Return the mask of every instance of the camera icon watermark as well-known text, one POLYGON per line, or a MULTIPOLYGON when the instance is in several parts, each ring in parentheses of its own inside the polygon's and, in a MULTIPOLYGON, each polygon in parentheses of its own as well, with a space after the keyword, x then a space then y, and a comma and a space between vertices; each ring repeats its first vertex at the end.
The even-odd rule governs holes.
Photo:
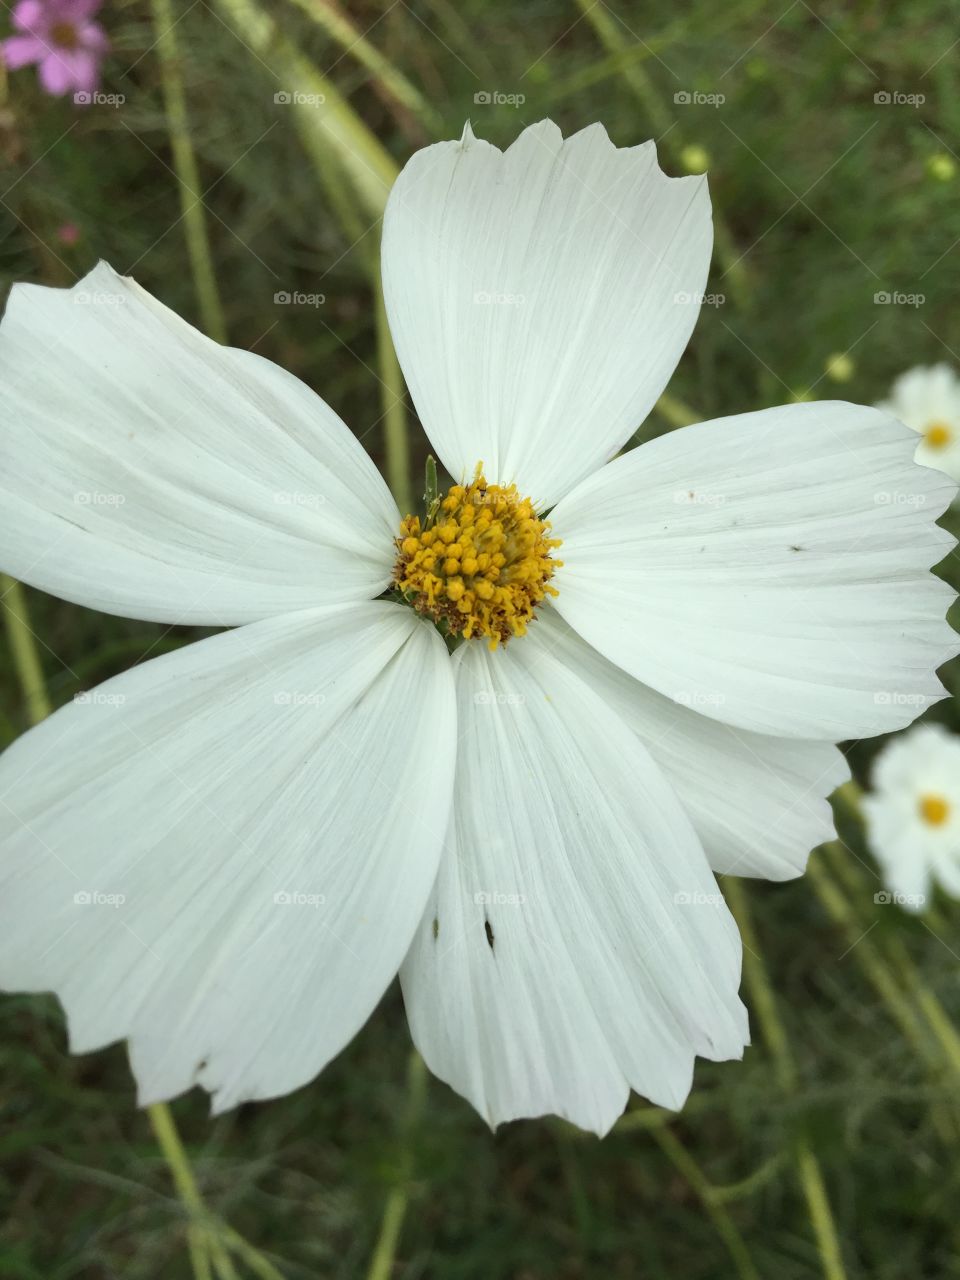
POLYGON ((77 891, 73 896, 74 905, 93 906, 108 906, 115 909, 122 905, 126 900, 126 896, 121 893, 106 893, 99 890, 77 891))
POLYGON ((126 96, 121 93, 105 93, 98 91, 78 91, 73 94, 73 104, 80 106, 108 106, 115 109, 125 104, 126 96))
POLYGON ((289 105, 315 107, 323 106, 327 100, 323 93, 307 93, 297 90, 282 90, 274 93, 273 102, 277 105, 289 105))
POLYGON ((102 305, 106 306, 123 305, 127 297, 122 293, 117 293, 106 291, 97 291, 79 290, 71 293, 70 297, 73 305, 102 305))
POLYGON ((277 491, 274 495, 274 501, 277 505, 301 508, 312 510, 318 510, 324 506, 327 500, 325 495, 313 492, 293 491, 277 491))
POLYGON ((321 293, 308 293, 300 291, 292 291, 282 290, 276 292, 273 296, 274 305, 305 306, 318 308, 324 305, 327 297, 321 293))
POLYGON ((909 491, 879 491, 874 494, 874 503, 879 506, 888 506, 912 508, 919 508, 925 506, 927 502, 927 494, 909 491))
POLYGON ((279 691, 273 694, 273 703, 278 706, 301 707, 322 707, 326 701, 326 695, 319 692, 279 691))
POLYGON ((671 695, 673 700, 680 705, 690 708, 709 707, 719 707, 724 705, 726 701, 725 695, 716 691, 702 690, 678 690, 671 695))
POLYGON ((879 291, 874 293, 873 298, 874 305, 884 305, 907 306, 917 308, 925 304, 926 298, 922 293, 908 293, 895 290, 893 291, 879 291))
POLYGON ((476 291, 473 296, 474 305, 507 306, 519 306, 524 304, 526 299, 524 294, 492 291, 476 291))
POLYGON ((673 100, 676 105, 700 105, 711 106, 716 108, 722 106, 726 101, 726 96, 722 93, 705 93, 698 90, 679 90, 674 93, 673 100))
POLYGON ((915 908, 923 906, 927 897, 923 894, 904 894, 896 891, 880 890, 873 895, 874 905, 895 905, 915 908))
POLYGON ((504 105, 518 107, 523 106, 526 100, 525 95, 518 93, 505 93, 498 90, 482 90, 474 93, 473 100, 475 105, 504 105))
POLYGON ((923 105, 926 101, 926 96, 921 93, 906 93, 895 90, 879 90, 874 93, 873 98, 874 105, 904 105, 916 108, 923 105))
POLYGON ((76 491, 73 496, 74 503, 81 506, 108 507, 118 507, 126 504, 126 496, 122 494, 113 492, 87 491, 76 491))
POLYGON ((720 307, 726 303, 726 296, 722 293, 693 293, 685 291, 679 291, 673 295, 673 303, 680 305, 690 305, 720 307))
POLYGON ((126 695, 117 693, 109 693, 101 689, 96 689, 77 693, 73 699, 74 703, 81 705, 104 706, 118 707, 124 705, 126 701, 126 695))
POLYGON ((274 905, 307 906, 317 908, 326 904, 326 896, 322 894, 304 892, 297 890, 276 892, 273 896, 274 905))

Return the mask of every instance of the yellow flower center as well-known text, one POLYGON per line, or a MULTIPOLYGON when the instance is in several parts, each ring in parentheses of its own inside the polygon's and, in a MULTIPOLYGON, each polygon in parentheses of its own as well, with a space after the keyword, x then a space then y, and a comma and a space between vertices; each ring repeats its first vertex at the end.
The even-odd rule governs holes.
POLYGON ((947 820, 950 814, 950 806, 948 802, 943 796, 933 793, 922 794, 919 800, 918 806, 921 817, 928 825, 937 827, 943 825, 947 820))
POLYGON ((468 638, 486 636, 492 649, 525 632, 543 598, 559 594, 549 581, 561 563, 550 555, 562 540, 549 537, 550 523, 537 517, 530 499, 520 497, 515 486, 488 485, 479 463, 470 485, 455 484, 422 522, 418 516, 406 516, 397 539, 398 558, 394 572, 394 584, 417 611, 442 625, 448 633, 468 638))
POLYGON ((942 449, 952 441, 953 434, 949 425, 941 421, 932 421, 926 428, 923 434, 925 443, 933 449, 942 449))
POLYGON ((75 50, 79 44, 78 34, 73 24, 67 21, 59 21, 51 25, 50 32, 53 43, 59 47, 69 50, 75 50))

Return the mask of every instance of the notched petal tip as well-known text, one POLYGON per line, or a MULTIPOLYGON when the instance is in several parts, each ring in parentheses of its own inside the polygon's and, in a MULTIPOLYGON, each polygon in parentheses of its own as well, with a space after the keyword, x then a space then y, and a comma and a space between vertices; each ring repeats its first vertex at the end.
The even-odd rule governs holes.
MULTIPOLYGON (((550 149, 556 150, 563 141, 562 133, 557 125, 548 117, 523 129, 506 148, 500 148, 475 134, 471 119, 466 121, 461 137, 456 145, 463 150, 470 150, 476 143, 492 149, 502 156, 508 154, 520 145, 525 138, 537 139, 545 145, 548 138, 558 144, 550 149)), ((423 149, 430 151, 430 147, 423 149)), ((435 145, 445 145, 441 143, 435 145)))
MULTIPOLYGON (((606 150, 619 150, 613 142, 604 124, 599 121, 595 121, 568 135, 565 141, 565 145, 590 145, 598 147, 602 147, 606 150)), ((645 147, 652 146, 652 142, 648 140, 639 145, 645 147)), ((631 147, 623 150, 631 150, 636 149, 631 147)))
POLYGON ((542 158, 544 151, 556 154, 566 144, 561 130, 557 124, 548 117, 525 128, 504 151, 505 157, 521 151, 526 147, 533 145, 542 158))
POLYGON ((562 142, 565 151, 583 148, 615 154, 624 158, 621 163, 628 162, 635 165, 642 161, 649 165, 650 172, 655 180, 675 184, 683 184, 689 189, 694 199, 701 191, 708 197, 709 186, 707 173, 674 175, 665 171, 661 164, 656 142, 652 139, 619 147, 611 138, 605 126, 600 122, 594 122, 571 134, 562 142))
POLYGON ((43 305, 84 299, 84 295, 125 291, 130 292, 136 291, 140 296, 148 297, 132 277, 120 275, 105 259, 101 259, 87 273, 69 286, 56 286, 26 281, 16 282, 12 285, 7 300, 4 314, 11 317, 21 305, 43 305))
MULTIPOLYGON (((883 435, 903 448, 905 459, 905 475, 911 478, 918 503, 932 521, 940 518, 958 495, 958 482, 943 471, 916 457, 917 432, 905 424, 888 405, 863 405, 853 402, 831 400, 815 402, 817 410, 824 415, 829 413, 846 414, 852 409, 864 415, 864 420, 878 438, 883 435)), ((946 543, 955 542, 954 536, 940 529, 946 543)), ((946 545, 943 555, 951 548, 946 545)))

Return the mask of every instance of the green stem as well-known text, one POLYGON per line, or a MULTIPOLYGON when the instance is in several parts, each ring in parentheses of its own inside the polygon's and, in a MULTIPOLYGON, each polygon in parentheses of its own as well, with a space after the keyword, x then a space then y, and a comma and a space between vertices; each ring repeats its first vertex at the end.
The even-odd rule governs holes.
MULTIPOLYGON (((960 1079, 960 1036, 942 1005, 919 971, 899 936, 889 936, 884 932, 881 941, 890 961, 890 981, 895 982, 894 974, 898 975, 903 987, 915 996, 918 1005, 940 1045, 947 1061, 960 1079)), ((841 841, 833 841, 822 847, 823 854, 849 894, 856 900, 863 900, 870 889, 861 871, 841 841)), ((860 925, 859 913, 851 912, 857 919, 860 925)))
MULTIPOLYGON (((930 1072, 935 1082, 940 1072, 942 1065, 911 1003, 904 994, 892 971, 871 939, 867 937, 862 923, 850 907, 849 903, 821 861, 821 856, 827 852, 829 846, 824 846, 811 856, 807 870, 807 877, 832 920, 844 930, 851 951, 865 976, 886 1006, 892 1018, 930 1072)), ((958 1134, 958 1125, 944 1107, 936 1104, 931 1110, 931 1119, 941 1139, 947 1147, 954 1148, 958 1134)))
MULTIPOLYGON (((52 707, 45 685, 35 637, 30 625, 26 595, 20 583, 6 575, 0 575, 6 627, 15 669, 22 689, 30 724, 36 725, 51 713, 52 707)), ((179 1196, 191 1219, 186 1235, 195 1280, 211 1280, 210 1260, 207 1253, 207 1241, 197 1218, 206 1213, 188 1161, 169 1111, 165 1105, 159 1104, 147 1109, 162 1150, 169 1164, 179 1196)), ((228 1259, 226 1269, 218 1268, 223 1280, 234 1280, 228 1259)), ((225 1258, 222 1246, 219 1253, 225 1258)))
POLYGON ((695 1191, 726 1247, 741 1280, 760 1280, 744 1240, 733 1220, 721 1202, 714 1194, 714 1189, 684 1146, 667 1127, 652 1130, 653 1137, 677 1169, 695 1191))
POLYGON ((168 1107, 161 1103, 147 1107, 147 1111, 157 1142, 171 1172, 175 1187, 188 1216, 187 1231, 187 1245, 196 1280, 209 1280, 212 1274, 208 1247, 210 1243, 202 1225, 206 1210, 185 1151, 168 1107))
MULTIPOLYGON (((198 1190, 194 1176, 171 1115, 165 1104, 157 1104, 147 1109, 160 1148, 170 1168, 178 1195, 188 1215, 187 1244, 195 1280, 212 1280, 211 1259, 221 1280, 236 1280, 236 1273, 215 1231, 205 1230, 202 1220, 209 1217, 198 1190)), ((30 723, 34 726, 51 714, 52 706, 46 689, 35 638, 30 625, 26 596, 21 583, 4 574, 0 576, 6 627, 15 669, 22 689, 30 723)))
POLYGON ((684 402, 670 394, 663 392, 655 404, 655 409, 669 424, 673 428, 681 428, 702 421, 702 415, 698 414, 684 402))
MULTIPOLYGON (((915 987, 920 1007, 943 1050, 946 1059, 955 1076, 960 1080, 960 1036, 939 1000, 925 983, 917 981, 915 987)), ((894 960, 905 974, 914 970, 913 963, 901 941, 897 939, 892 941, 892 949, 894 960)))
MULTIPOLYGON (((850 780, 839 787, 833 794, 831 801, 835 814, 843 816, 847 822, 852 823, 863 839, 864 821, 861 804, 863 793, 856 781, 850 780)), ((923 917, 934 929, 946 932, 950 932, 950 923, 932 903, 923 911, 923 917)), ((850 857, 844 857, 844 863, 849 865, 850 857)))
POLYGON ((314 140, 313 157, 326 156, 342 168, 367 218, 374 222, 382 216, 388 194, 398 174, 398 169, 390 154, 328 77, 287 38, 281 24, 255 0, 216 0, 216 7, 224 16, 225 24, 259 59, 276 73, 276 87, 282 92, 297 91, 297 96, 283 109, 293 111, 302 135, 308 132, 314 140))
POLYGON ((426 1098, 427 1078, 425 1063, 415 1048, 410 1055, 407 1072, 406 1101, 400 1132, 402 1146, 399 1172, 396 1183, 388 1195, 378 1239, 367 1275, 367 1280, 389 1280, 394 1264, 396 1252, 409 1203, 410 1185, 414 1171, 411 1144, 413 1135, 422 1115, 426 1098))
POLYGON ((807 869, 807 878, 832 920, 844 930, 851 952, 906 1037, 929 1063, 930 1047, 912 1007, 871 939, 866 936, 863 925, 823 864, 822 855, 827 849, 827 845, 812 854, 807 869))
POLYGON ((715 1203, 726 1203, 751 1196, 768 1184, 780 1171, 784 1162, 783 1153, 778 1151, 750 1174, 735 1183, 711 1185, 711 1195, 715 1203))
MULTIPOLYGON (((886 953, 891 971, 887 982, 902 987, 914 996, 921 1011, 938 1042, 951 1069, 960 1080, 960 1035, 942 1004, 926 982, 899 937, 884 931, 881 935, 881 946, 886 953), (893 977, 899 975, 899 982, 893 977)), ((823 846, 822 853, 854 901, 866 902, 870 888, 860 867, 840 839, 823 846)), ((834 810, 862 829, 861 791, 855 782, 851 781, 838 788, 833 797, 834 810)), ((845 915, 859 925, 859 915, 844 902, 845 915)), ((931 911, 926 913, 934 924, 946 929, 946 922, 931 911)))
POLYGON ((410 475, 410 457, 403 378, 391 337, 382 291, 377 281, 375 287, 375 305, 378 367, 383 413, 386 479, 403 516, 413 511, 413 499, 410 475))
MULTIPOLYGON (((624 57, 621 76, 644 110, 655 133, 668 139, 665 145, 676 155, 682 148, 681 131, 672 120, 664 104, 665 98, 657 89, 638 62, 627 59, 630 44, 619 25, 605 5, 594 0, 576 0, 581 12, 593 28, 599 40, 609 54, 624 57)), ((725 279, 729 278, 730 288, 739 301, 746 300, 746 272, 732 236, 718 212, 714 210, 713 217, 716 251, 725 279)))
POLYGON ((262 1280, 284 1280, 282 1273, 258 1250, 243 1237, 225 1223, 218 1222, 217 1227, 224 1241, 247 1265, 254 1274, 262 1280))
POLYGON ((4 574, 0 576, 0 591, 2 595, 6 628, 15 667, 26 705, 27 715, 31 725, 36 725, 51 713, 52 707, 47 691, 35 639, 30 627, 25 593, 20 582, 4 574))
POLYGON ((173 11, 170 0, 152 0, 152 9, 169 137, 178 185, 188 251, 204 331, 218 343, 227 343, 227 332, 211 255, 198 168, 190 132, 173 11))
POLYGON ((805 1136, 801 1136, 796 1143, 796 1159, 801 1182, 818 1243, 824 1276, 829 1280, 844 1280, 845 1272, 834 1220, 819 1161, 805 1136))
POLYGON ((342 48, 344 52, 370 71, 386 97, 390 98, 413 115, 433 134, 443 129, 442 119, 414 85, 367 38, 333 0, 295 0, 296 4, 342 48))
MULTIPOLYGON (((662 1127, 676 1121, 676 1112, 648 1104, 640 1104, 624 1113, 616 1123, 615 1130, 618 1134, 634 1130, 648 1130, 662 1127)), ((688 1118, 693 1114, 699 1114, 708 1110, 713 1101, 708 1093, 696 1092, 689 1097, 684 1107, 684 1117, 688 1118)))
MULTIPOLYGON (((739 926, 744 948, 744 973, 764 1041, 773 1059, 774 1070, 783 1093, 788 1098, 797 1095, 798 1073, 783 1023, 780 1018, 772 985, 761 955, 746 891, 742 883, 731 877, 725 877, 723 885, 724 894, 739 926)), ((807 1204, 820 1256, 822 1271, 827 1280, 845 1280, 845 1272, 834 1220, 818 1160, 805 1137, 801 1136, 795 1144, 795 1158, 798 1175, 807 1204)))
MULTIPOLYGON (((375 135, 327 77, 287 39, 279 23, 254 0, 216 0, 231 28, 265 63, 274 68, 285 90, 299 90, 290 104, 302 142, 330 196, 333 207, 352 245, 358 244, 382 216, 388 193, 398 175, 396 164, 375 135), (304 106, 303 95, 311 97, 315 105, 304 106)), ((384 465, 387 481, 403 514, 413 511, 408 434, 403 380, 389 332, 376 257, 365 250, 365 262, 374 289, 378 371, 381 384, 382 418, 384 425, 384 465)), ((311 0, 311 9, 324 7, 311 0)))
MULTIPOLYGON (((897 1000, 910 1011, 910 1018, 915 1028, 916 1020, 909 1002, 902 993, 901 983, 915 1000, 941 1048, 947 1065, 960 1083, 960 1036, 946 1011, 923 977, 900 938, 882 936, 882 946, 891 964, 886 964, 878 948, 869 943, 864 955, 874 971, 870 976, 874 985, 892 1008, 897 1000), (897 992, 892 1001, 889 992, 897 992)), ((845 925, 847 936, 852 940, 863 937, 863 921, 835 885, 831 894, 825 887, 823 873, 816 864, 813 875, 818 878, 815 886, 837 922, 845 925)), ((823 854, 852 897, 862 897, 870 888, 852 861, 845 846, 836 840, 822 847, 823 854)))

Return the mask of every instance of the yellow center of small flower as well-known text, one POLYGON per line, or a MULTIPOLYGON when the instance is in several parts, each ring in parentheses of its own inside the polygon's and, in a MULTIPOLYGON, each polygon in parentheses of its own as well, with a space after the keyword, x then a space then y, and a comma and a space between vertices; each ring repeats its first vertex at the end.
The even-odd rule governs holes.
POLYGON ((950 814, 950 806, 948 802, 943 796, 933 793, 922 794, 918 803, 920 815, 924 822, 935 827, 943 825, 947 820, 950 814))
POLYGON ((923 434, 925 443, 933 449, 942 449, 952 441, 953 434, 949 425, 941 421, 934 421, 928 424, 923 434))
POLYGON ((53 24, 49 30, 54 44, 62 48, 70 50, 77 49, 79 42, 77 32, 73 24, 67 21, 60 21, 53 24))
POLYGON ((466 638, 486 637, 492 649, 525 632, 543 598, 559 594, 549 581, 562 562, 551 557, 562 540, 549 537, 550 523, 538 518, 530 499, 520 497, 515 486, 488 484, 478 463, 472 484, 455 484, 424 520, 410 515, 402 521, 393 583, 418 612, 443 625, 448 633, 466 638))

